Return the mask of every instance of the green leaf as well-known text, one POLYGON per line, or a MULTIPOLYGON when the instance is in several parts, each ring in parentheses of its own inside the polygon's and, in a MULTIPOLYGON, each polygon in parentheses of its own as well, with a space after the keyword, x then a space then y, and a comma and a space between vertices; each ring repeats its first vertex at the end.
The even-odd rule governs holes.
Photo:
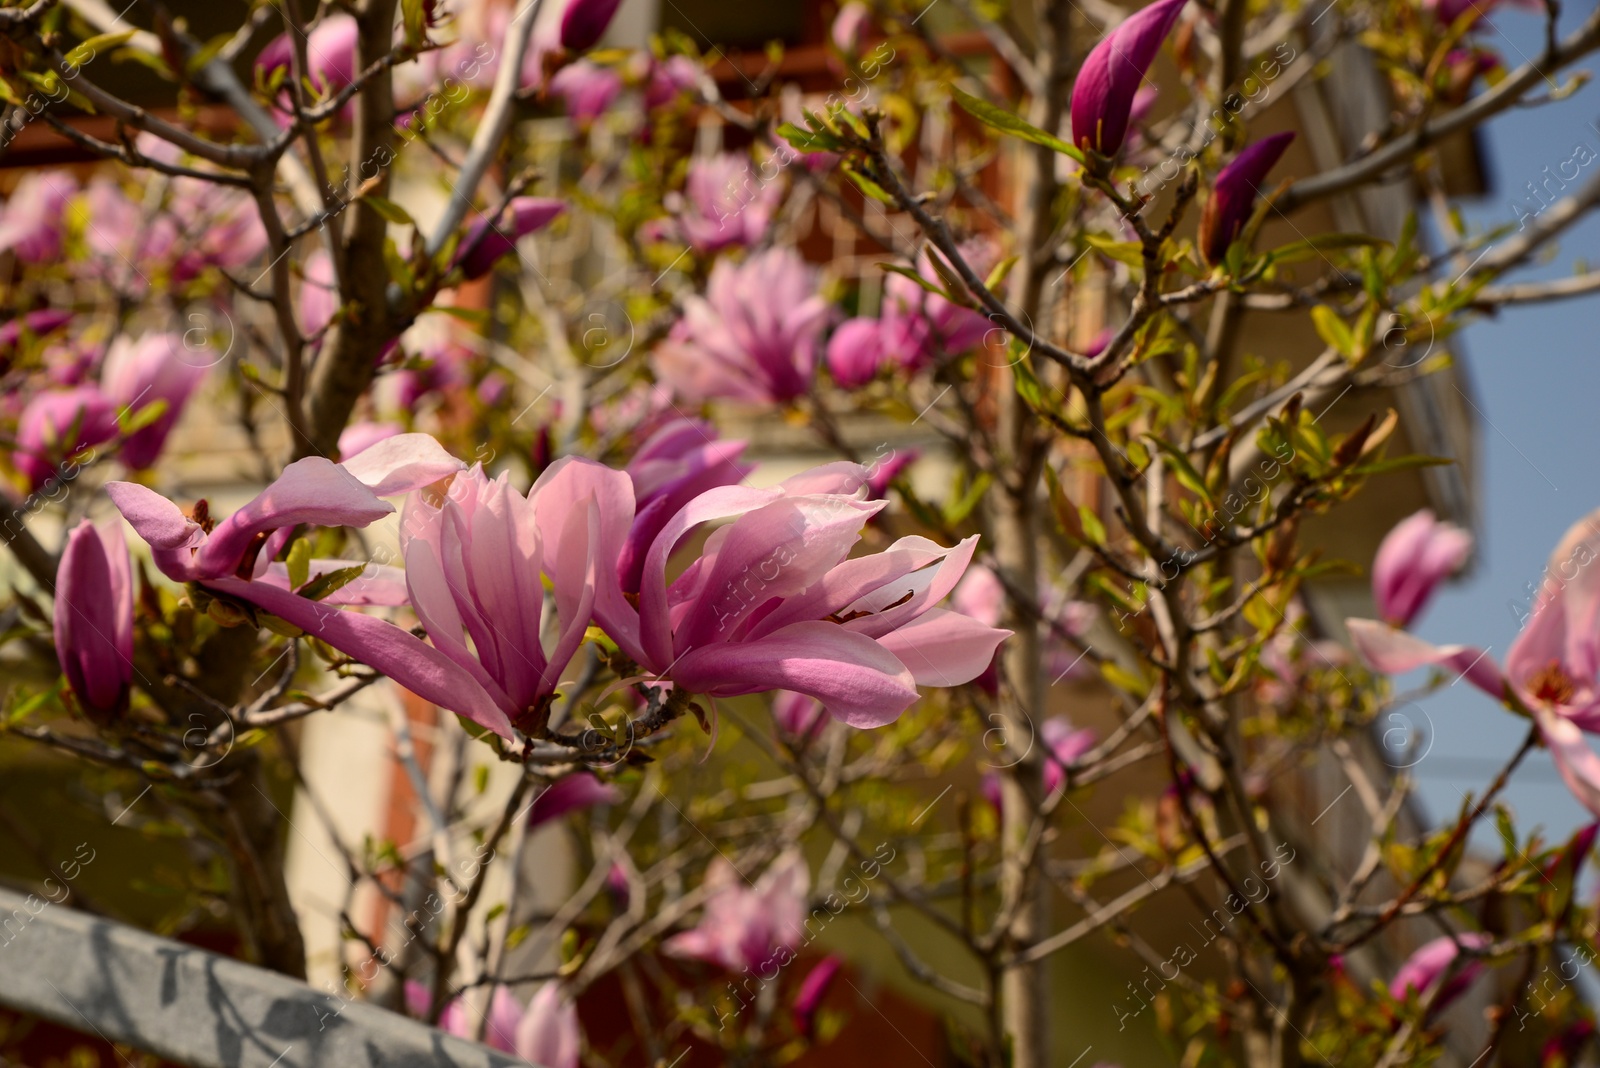
POLYGON ((933 283, 914 270, 905 266, 880 261, 877 266, 887 271, 898 274, 911 280, 929 293, 951 301, 955 303, 962 303, 953 298, 949 292, 933 283))
POLYGON ((231 34, 224 33, 214 36, 192 54, 185 64, 186 71, 191 78, 196 75, 218 56, 223 48, 233 39, 231 34))
POLYGON ((1455 462, 1451 459, 1424 455, 1412 455, 1381 460, 1350 469, 1350 475, 1369 476, 1397 471, 1427 467, 1448 465, 1455 462))
POLYGON ((1081 164, 1086 160, 1082 152, 1056 137, 1028 123, 1011 113, 964 92, 958 87, 951 84, 950 89, 957 104, 978 120, 991 127, 1011 136, 1050 148, 1057 152, 1068 156, 1081 164))
POLYGON ((1102 546, 1106 544, 1106 532, 1103 524, 1097 514, 1085 505, 1078 505, 1078 511, 1080 524, 1088 541, 1093 545, 1102 546))
POLYGON ((158 399, 141 407, 136 411, 131 411, 125 408, 118 416, 119 429, 124 436, 131 435, 160 419, 168 409, 168 402, 164 399, 158 399))
POLYGON ((360 576, 366 565, 363 563, 323 573, 296 591, 298 595, 316 601, 320 601, 360 576))
POLYGON ((291 589, 298 589, 306 585, 309 579, 309 570, 312 557, 312 544, 307 538, 299 537, 292 544, 286 558, 286 565, 291 589))
POLYGON ((1214 507, 1214 502, 1209 488, 1200 474, 1193 466, 1186 455, 1177 446, 1155 434, 1149 434, 1145 437, 1166 456, 1168 464, 1178 482, 1208 505, 1214 507))
POLYGON ((406 210, 396 203, 383 197, 375 195, 367 195, 360 199, 369 206, 387 221, 400 225, 416 226, 415 221, 406 210))
POLYGON ((1325 305, 1318 305, 1312 309, 1311 316, 1317 332, 1322 339, 1342 355, 1348 358, 1356 355, 1356 345, 1354 336, 1347 325, 1332 309, 1325 305))
POLYGON ((1018 262, 1019 257, 1014 255, 1002 259, 993 269, 985 281, 985 288, 993 292, 1005 279, 1014 265, 1018 262))
POLYGON ((1143 247, 1137 242, 1129 242, 1117 241, 1105 235, 1090 233, 1083 236, 1084 241, 1107 257, 1132 267, 1139 268, 1143 266, 1143 247))
POLYGON ((805 152, 820 152, 843 153, 848 151, 848 146, 840 139, 831 133, 821 130, 808 130, 787 122, 778 127, 778 132, 792 147, 805 152))
POLYGON ((875 181, 853 166, 847 164, 841 167, 841 172, 866 195, 873 199, 886 204, 894 205, 896 201, 892 195, 875 181))
POLYGON ((1309 259, 1328 252, 1360 248, 1385 248, 1389 243, 1365 235, 1348 233, 1333 233, 1319 236, 1292 243, 1267 253, 1268 260, 1273 263, 1291 263, 1309 259))
POLYGON ((135 35, 135 30, 101 34, 89 38, 73 48, 64 57, 70 66, 80 66, 91 61, 101 52, 115 48, 125 43, 135 35))
POLYGON ((986 472, 979 475, 961 498, 947 507, 945 513, 946 522, 953 525, 963 522, 979 504, 992 482, 992 477, 986 472))

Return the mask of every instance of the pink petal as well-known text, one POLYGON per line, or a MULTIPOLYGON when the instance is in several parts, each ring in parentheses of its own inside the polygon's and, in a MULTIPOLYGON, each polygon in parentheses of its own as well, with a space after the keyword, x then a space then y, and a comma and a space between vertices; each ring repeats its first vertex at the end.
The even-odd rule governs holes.
POLYGON ((1359 619, 1347 619, 1346 624, 1357 653, 1373 670, 1392 675, 1402 674, 1426 666, 1436 666, 1460 673, 1470 682, 1497 700, 1504 699, 1506 680, 1492 660, 1482 651, 1474 647, 1457 645, 1435 646, 1408 633, 1376 621, 1359 619))
POLYGON ((340 465, 359 482, 368 487, 375 496, 382 497, 395 495, 419 489, 465 469, 467 465, 447 452, 431 435, 420 433, 403 433, 384 438, 370 445, 340 465))
POLYGON ((350 610, 335 609, 267 584, 224 577, 206 583, 220 591, 249 602, 285 620, 357 660, 376 669, 419 697, 465 717, 511 741, 514 737, 508 719, 475 679, 447 656, 394 624, 350 610))
POLYGON ((1012 631, 993 628, 961 614, 936 608, 876 640, 908 667, 918 685, 944 687, 959 685, 972 681, 988 668, 1001 641, 1011 635, 1012 631))
POLYGON ((871 728, 892 722, 918 698, 913 675, 898 658, 877 642, 827 621, 797 622, 763 639, 738 643, 718 643, 686 653, 672 670, 673 681, 691 691, 716 696, 734 696, 774 689, 789 689, 818 698, 833 716, 855 727, 871 728))

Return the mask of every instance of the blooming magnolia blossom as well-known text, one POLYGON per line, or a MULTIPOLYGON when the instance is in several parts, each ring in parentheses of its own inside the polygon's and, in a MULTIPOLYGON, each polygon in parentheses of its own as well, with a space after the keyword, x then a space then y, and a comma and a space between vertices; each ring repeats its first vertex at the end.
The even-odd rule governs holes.
POLYGON ((1073 86, 1070 104, 1073 144, 1108 157, 1115 156, 1124 143, 1135 98, 1150 67, 1187 0, 1160 0, 1130 15, 1095 46, 1084 60, 1073 86))
POLYGON ((190 398, 205 376, 206 365, 191 358, 181 335, 173 333, 154 333, 135 340, 121 334, 109 347, 101 369, 100 384, 108 399, 121 410, 132 414, 153 403, 163 402, 166 406, 159 416, 124 439, 119 456, 128 467, 138 469, 150 467, 158 457, 190 398))
POLYGON ((86 384, 68 389, 43 391, 32 398, 24 409, 18 423, 13 463, 28 481, 30 492, 35 491, 56 475, 61 465, 85 450, 112 440, 118 435, 116 408, 97 386, 86 384))
POLYGON ((747 153, 728 153, 697 157, 689 163, 682 205, 677 221, 682 238, 701 253, 713 252, 732 245, 752 245, 765 235, 783 194, 782 182, 765 178, 758 172, 747 153))
POLYGON ((65 231, 65 211, 77 189, 77 182, 70 174, 62 171, 35 171, 24 174, 0 210, 0 252, 9 251, 21 262, 31 264, 49 263, 60 259, 65 231))
MULTIPOLYGON (((126 520, 151 547, 154 563, 167 577, 248 603, 315 635, 332 646, 375 667, 417 695, 509 737, 511 733, 506 711, 483 683, 490 678, 484 670, 463 668, 457 660, 383 619, 338 609, 350 605, 396 605, 405 603, 411 578, 385 566, 368 566, 364 576, 317 601, 294 592, 285 565, 271 561, 297 524, 363 527, 395 511, 382 497, 412 491, 459 471, 464 465, 426 435, 404 434, 381 441, 341 465, 315 456, 291 463, 274 483, 227 519, 216 523, 201 506, 192 517, 152 490, 132 483, 112 482, 105 489, 126 520)), ((310 579, 351 565, 350 560, 313 561, 310 579)), ((448 606, 438 612, 450 619, 448 606)))
POLYGON ((1468 532, 1451 523, 1438 521, 1430 510, 1421 510, 1397 524, 1383 540, 1376 555, 1372 570, 1373 593, 1382 618, 1398 627, 1407 627, 1425 606, 1437 585, 1462 566, 1472 551, 1473 539, 1468 532))
POLYGON ((747 444, 739 440, 719 441, 714 426, 703 420, 677 418, 661 426, 637 451, 625 470, 633 484, 635 515, 617 563, 617 572, 625 593, 638 593, 647 550, 669 520, 700 493, 716 487, 740 483, 753 467, 738 461, 747 444))
MULTIPOLYGON (((356 73, 356 52, 360 29, 354 16, 337 11, 320 20, 306 35, 306 76, 316 90, 325 95, 334 93, 350 84, 356 73)), ((268 78, 279 69, 287 72, 291 69, 294 44, 286 31, 268 43, 257 58, 256 68, 261 77, 268 78)))
MULTIPOLYGON (((581 1049, 581 1031, 575 1004, 564 994, 559 983, 552 981, 541 985, 524 1009, 506 986, 494 986, 487 1012, 481 1020, 482 1041, 491 1048, 513 1054, 541 1068, 578 1068, 581 1049)), ((478 1018, 462 997, 457 997, 448 1003, 439 1015, 438 1026, 447 1033, 470 1040, 479 1034, 478 1018)), ((426 1018, 431 1004, 431 993, 421 982, 409 981, 404 985, 407 1010, 418 1018, 426 1018)))
POLYGON ((818 293, 815 272, 791 248, 777 247, 756 254, 741 264, 721 258, 712 269, 704 298, 695 294, 684 298, 684 315, 652 357, 658 376, 678 394, 691 402, 721 397, 750 401, 784 403, 806 394, 815 366, 818 342, 827 322, 828 306, 818 293))
POLYGON ((709 893, 699 925, 667 939, 662 947, 669 955, 705 961, 730 971, 757 970, 784 955, 781 965, 793 957, 792 951, 802 937, 810 874, 800 853, 789 851, 779 858, 751 885, 721 856, 706 869, 705 886, 709 893))
POLYGON ((84 519, 70 534, 58 569, 53 623, 57 656, 68 683, 81 706, 94 718, 109 718, 126 708, 133 671, 133 586, 129 557, 120 525, 101 528, 84 519))
POLYGON ((1248 221, 1267 175, 1295 136, 1293 132, 1282 132, 1262 139, 1252 144, 1219 171, 1201 218, 1197 240, 1206 262, 1213 265, 1223 262, 1229 248, 1239 236, 1248 221))
MULTIPOLYGON (((1044 748, 1044 787, 1046 797, 1052 795, 1065 784, 1068 770, 1097 744, 1097 736, 1093 730, 1086 728, 1074 728, 1065 717, 1053 717, 1042 724, 1039 730, 1039 738, 1044 748)), ((982 777, 981 788, 988 802, 998 810, 1003 802, 998 774, 991 772, 982 777)))
MULTIPOLYGON (((959 581, 977 545, 975 536, 947 549, 921 536, 904 537, 879 554, 847 560, 863 526, 885 503, 864 500, 867 472, 857 464, 838 463, 812 469, 771 488, 724 486, 702 493, 669 520, 646 549, 636 603, 604 567, 594 602, 595 617, 614 641, 642 667, 696 694, 719 698, 787 688, 819 698, 833 716, 859 728, 893 722, 917 697, 916 685, 950 686, 968 681, 981 672, 1008 633, 937 607, 959 581), (674 582, 667 581, 667 560, 689 533, 703 524, 729 520, 708 537, 702 553, 674 582)), ((561 476, 586 485, 562 490, 566 497, 591 493, 600 504, 599 558, 617 559, 634 517, 628 476, 591 464, 569 464, 561 476)))
MULTIPOLYGON (((886 278, 881 319, 881 337, 885 350, 905 369, 915 371, 948 354, 961 354, 978 346, 993 326, 988 318, 981 313, 929 292, 911 278, 895 273, 886 278)), ((993 246, 977 240, 963 248, 963 257, 980 273, 987 270, 995 258, 993 246)), ((916 261, 917 273, 936 285, 942 282, 942 275, 933 265, 931 250, 924 248, 916 261)))
POLYGON ((603 66, 585 60, 568 65, 551 77, 548 90, 564 99, 569 117, 573 123, 581 126, 591 122, 609 109, 623 90, 623 75, 613 67, 603 66))
POLYGON ((1347 619, 1347 627, 1359 655, 1371 668, 1390 674, 1401 674, 1428 665, 1456 672, 1496 699, 1511 699, 1533 716, 1563 780, 1588 811, 1600 817, 1600 760, 1582 736, 1584 731, 1600 731, 1600 579, 1600 511, 1572 526, 1552 555, 1537 602, 1507 654, 1503 672, 1482 649, 1461 645, 1436 646, 1390 625, 1369 620, 1347 619))

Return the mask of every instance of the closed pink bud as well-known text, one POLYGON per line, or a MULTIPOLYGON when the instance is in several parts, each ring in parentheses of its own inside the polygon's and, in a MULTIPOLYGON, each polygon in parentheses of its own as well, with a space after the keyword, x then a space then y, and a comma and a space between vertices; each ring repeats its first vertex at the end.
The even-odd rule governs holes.
POLYGON ((589 772, 578 772, 558 781, 546 788, 531 805, 528 817, 528 828, 531 829, 560 818, 572 812, 602 804, 611 804, 621 799, 622 793, 616 786, 602 782, 589 772))
POLYGON ((600 40, 613 19, 620 5, 621 0, 570 0, 561 20, 560 42, 562 47, 572 52, 584 52, 594 47, 600 40))
POLYGON ((1071 119, 1073 144, 1108 157, 1115 156, 1124 142, 1137 95, 1154 60, 1187 0, 1160 0, 1128 17, 1091 50, 1081 67, 1071 94, 1071 119))
POLYGON ((58 569, 54 618, 54 633, 58 658, 68 683, 81 706, 92 718, 104 720, 125 710, 133 671, 133 590, 129 557, 119 524, 102 530, 86 519, 70 535, 58 569))
POLYGON ((514 251, 518 240, 546 226, 566 210, 565 204, 558 200, 540 197, 517 197, 512 200, 507 211, 496 226, 487 218, 482 218, 470 228, 461 243, 462 254, 458 258, 457 263, 468 280, 479 278, 487 274, 501 257, 514 251))
POLYGON ((854 389, 872 381, 885 355, 880 323, 874 318, 853 318, 840 325, 828 343, 826 357, 829 370, 835 382, 843 388, 854 389))
POLYGON ((1229 248, 1239 236, 1254 210, 1255 203, 1268 174, 1295 136, 1292 132, 1284 132, 1264 138, 1250 145, 1218 173, 1210 200, 1206 204, 1198 230, 1198 243, 1206 262, 1213 265, 1222 262, 1229 248))
POLYGON ((803 980, 793 1002, 792 1011, 795 1031, 809 1039, 815 1038, 816 1013, 843 964, 839 956, 829 955, 816 965, 803 980))

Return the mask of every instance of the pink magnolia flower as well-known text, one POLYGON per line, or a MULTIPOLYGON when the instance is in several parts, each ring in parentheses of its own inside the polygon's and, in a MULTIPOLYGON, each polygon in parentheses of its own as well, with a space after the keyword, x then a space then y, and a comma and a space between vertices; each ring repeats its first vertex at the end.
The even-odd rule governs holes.
POLYGON ((616 69, 583 60, 564 67, 549 80, 548 90, 564 99, 569 118, 576 125, 586 125, 608 110, 623 90, 623 77, 616 69))
MULTIPOLYGON (((979 345, 992 327, 988 318, 979 312, 927 291, 910 278, 892 273, 886 278, 882 314, 882 336, 885 348, 906 370, 915 371, 948 354, 964 353, 979 345)), ((994 249, 985 242, 973 242, 963 249, 964 256, 981 274, 994 258, 994 249)), ((932 263, 930 251, 925 247, 916 262, 918 274, 937 285, 943 283, 932 263)))
POLYGON ((829 341, 826 354, 828 368, 835 382, 844 389, 855 389, 871 381, 875 376, 885 354, 885 350, 880 323, 875 318, 851 318, 838 327, 829 341))
POLYGON ((679 417, 661 426, 638 450, 625 470, 632 482, 635 505, 634 519, 616 566, 625 593, 638 593, 646 552, 667 522, 694 498, 709 489, 740 483, 753 467, 738 460, 747 444, 739 440, 718 441, 714 426, 706 421, 679 417))
POLYGON ((542 721, 564 670, 583 639, 595 599, 599 506, 581 479, 556 480, 571 465, 600 467, 569 458, 552 466, 524 499, 509 487, 507 474, 490 481, 477 466, 456 477, 443 501, 436 505, 417 493, 408 498, 399 536, 411 604, 436 647, 473 678, 483 696, 497 707, 510 724, 529 730, 542 721), (547 654, 544 639, 542 574, 551 576, 560 623, 547 654))
MULTIPOLYGON (((1040 726, 1038 736, 1044 750, 1044 763, 1043 776, 1045 796, 1051 796, 1065 785, 1068 769, 1096 746, 1097 738, 1093 730, 1087 728, 1075 729, 1065 717, 1051 717, 1040 726)), ((1001 806, 1002 798, 998 775, 992 772, 984 774, 981 784, 981 788, 988 802, 998 810, 1001 806)))
POLYGON ((99 388, 92 385, 81 385, 70 389, 44 391, 34 396, 23 410, 18 425, 13 463, 28 481, 31 493, 56 475, 61 465, 85 450, 114 439, 119 431, 115 407, 99 388))
POLYGON ((754 255, 742 264, 722 259, 712 268, 705 296, 687 296, 683 317, 674 327, 668 340, 655 350, 653 359, 659 378, 685 399, 697 402, 718 396, 765 403, 784 403, 806 394, 814 370, 819 338, 826 325, 828 307, 817 291, 816 273, 789 247, 776 247, 754 255))
POLYGON ((133 415, 152 403, 165 402, 166 408, 158 417, 125 438, 119 456, 127 466, 134 469, 148 468, 155 462, 190 398, 205 376, 206 366, 190 360, 181 335, 174 333, 156 333, 135 340, 123 335, 114 340, 106 354, 100 377, 101 390, 121 410, 133 415))
POLYGON ((613 784, 603 783, 590 772, 579 772, 569 775, 545 788, 531 804, 527 820, 528 829, 559 819, 571 812, 604 804, 612 804, 622 799, 622 792, 613 784))
MULTIPOLYGON (((309 32, 306 39, 307 64, 306 75, 316 90, 325 95, 334 93, 350 84, 356 74, 356 49, 359 36, 359 28, 354 17, 341 12, 332 14, 318 22, 309 32)), ((292 67, 293 44, 286 32, 269 42, 257 58, 256 68, 263 77, 269 77, 278 69, 288 70, 292 67)))
POLYGON ((706 869, 705 884, 709 892, 700 924, 666 940, 662 947, 669 955, 705 961, 731 972, 762 968, 781 952, 790 953, 802 938, 809 874, 800 853, 791 851, 778 858, 751 886, 726 859, 719 857, 706 869))
POLYGON ((94 718, 106 719, 125 710, 133 672, 133 587, 129 557, 119 524, 102 529, 85 519, 70 534, 58 568, 53 626, 58 659, 68 683, 81 706, 94 718))
POLYGON ((875 462, 869 470, 868 483, 868 498, 872 500, 886 500, 890 488, 895 480, 907 469, 921 457, 921 450, 913 448, 895 450, 889 457, 875 462))
POLYGON ((505 214, 494 222, 483 216, 470 227, 461 242, 457 262, 467 280, 476 279, 488 273, 502 256, 514 252, 518 240, 543 228, 566 210, 564 202, 550 198, 525 196, 513 198, 505 214))
POLYGON ((560 42, 562 47, 572 52, 584 52, 594 47, 600 40, 613 19, 622 0, 570 0, 561 19, 560 42))
POLYGON ((840 957, 830 954, 821 961, 807 974, 795 996, 791 1010, 795 1031, 809 1039, 815 1038, 816 1015, 843 962, 840 957))
MULTIPOLYGON (((880 726, 896 719, 917 697, 916 685, 951 686, 968 681, 981 672, 1007 633, 937 607, 959 581, 976 547, 976 536, 948 549, 919 536, 903 537, 878 555, 846 559, 864 525, 884 504, 864 500, 866 473, 859 465, 840 463, 809 470, 769 489, 724 486, 702 493, 672 517, 647 549, 636 605, 608 575, 595 598, 595 617, 622 649, 648 672, 669 676, 676 686, 715 698, 787 688, 819 699, 834 717, 858 727, 880 726), (690 532, 704 523, 733 520, 711 534, 701 555, 675 581, 667 582, 667 559, 690 532)), ((609 560, 627 535, 632 515, 629 485, 607 473, 593 492, 601 503, 600 556, 609 560)))
MULTIPOLYGON (((1390 996, 1397 1000, 1404 1000, 1412 994, 1425 998, 1451 968, 1463 948, 1480 951, 1492 944, 1492 939, 1480 932, 1470 932, 1454 936, 1442 936, 1419 947, 1396 971, 1389 988, 1390 996)), ((1438 1012, 1462 995, 1483 971, 1482 961, 1471 960, 1456 968, 1454 974, 1432 1000, 1432 1011, 1438 1012)))
POLYGON ((551 981, 544 984, 535 992, 517 1028, 514 1052, 525 1060, 545 1068, 579 1068, 582 1037, 576 1006, 564 993, 559 983, 551 981))
MULTIPOLYGON (((578 1068, 581 1043, 581 1033, 575 1005, 563 993, 558 982, 547 982, 540 987, 524 1010, 506 986, 495 986, 488 1011, 482 1022, 482 1041, 491 1048, 513 1054, 542 1068, 578 1068)), ((446 1033, 469 1039, 480 1033, 472 1011, 464 999, 459 996, 448 1003, 440 1014, 437 1026, 446 1033)), ((426 1018, 431 1004, 430 990, 421 982, 409 981, 405 984, 405 998, 408 1011, 418 1018, 426 1018)))
POLYGON ((1428 665, 1457 672, 1499 701, 1512 698, 1532 715, 1542 734, 1557 770, 1577 798, 1592 813, 1600 817, 1600 760, 1582 736, 1585 731, 1600 731, 1600 568, 1593 566, 1600 557, 1600 515, 1598 511, 1571 527, 1552 555, 1536 605, 1508 652, 1503 673, 1481 649, 1460 645, 1436 646, 1392 626, 1368 620, 1346 620, 1356 652, 1375 670, 1396 675, 1428 665))
POLYGON ((1407 627, 1423 609, 1437 585, 1464 564, 1472 551, 1473 541, 1471 534, 1453 524, 1436 520, 1432 512, 1424 508, 1397 524, 1384 539, 1377 552, 1372 569, 1373 592, 1381 617, 1397 627, 1407 627))
POLYGON ((699 83, 702 76, 701 66, 689 57, 681 54, 675 54, 658 61, 652 57, 648 74, 645 80, 644 101, 646 108, 653 110, 675 101, 682 93, 695 88, 699 83))
POLYGON ((1262 139, 1250 145, 1219 171, 1201 218, 1197 240, 1206 263, 1214 265, 1223 261, 1228 249, 1239 236, 1251 215, 1262 184, 1295 135, 1291 132, 1282 132, 1262 139))
MULTIPOLYGON (((464 466, 425 434, 403 434, 382 441, 340 465, 316 456, 291 463, 274 483, 228 519, 216 524, 203 509, 193 518, 149 488, 126 482, 109 482, 106 492, 134 529, 151 546, 154 563, 167 576, 252 605, 322 639, 331 646, 379 670, 413 693, 509 738, 512 734, 499 686, 482 666, 464 667, 459 610, 429 582, 439 577, 425 569, 399 577, 392 568, 368 566, 368 574, 317 601, 292 590, 285 565, 270 561, 298 524, 363 527, 395 511, 382 497, 412 491, 456 473, 464 466), (384 619, 339 609, 343 606, 404 604, 408 593, 420 618, 433 620, 443 652, 384 619), (454 636, 446 629, 453 620, 458 628, 454 636)), ((494 573, 499 598, 539 583, 537 575, 517 577, 518 585, 504 581, 501 569, 513 567, 516 552, 528 544, 524 525, 513 543, 504 527, 486 534, 483 552, 469 563, 494 573), (493 560, 491 546, 502 552, 493 560)), ((420 546, 432 533, 426 516, 414 522, 410 557, 426 557, 420 546)), ((526 678, 534 654, 522 649, 506 675, 519 681, 526 678)), ((309 578, 352 565, 351 561, 315 560, 309 578)), ((487 636, 481 648, 486 658, 499 652, 487 636)), ((459 556, 447 563, 454 570, 465 565, 459 556)), ((512 622, 527 625, 520 613, 512 622)))
POLYGON ((747 154, 730 152, 712 156, 699 156, 690 161, 684 192, 683 208, 677 220, 683 238, 699 252, 713 252, 729 246, 754 244, 764 236, 784 191, 776 175, 770 178, 759 173, 747 154))
POLYGON ((78 187, 71 174, 60 171, 34 171, 23 176, 0 210, 0 252, 9 250, 23 263, 35 264, 52 262, 60 259, 65 229, 65 211, 78 187))
POLYGON ((1187 0, 1159 0, 1128 17, 1093 48, 1082 65, 1072 90, 1070 106, 1073 144, 1108 157, 1115 156, 1125 140, 1136 93, 1187 0))

